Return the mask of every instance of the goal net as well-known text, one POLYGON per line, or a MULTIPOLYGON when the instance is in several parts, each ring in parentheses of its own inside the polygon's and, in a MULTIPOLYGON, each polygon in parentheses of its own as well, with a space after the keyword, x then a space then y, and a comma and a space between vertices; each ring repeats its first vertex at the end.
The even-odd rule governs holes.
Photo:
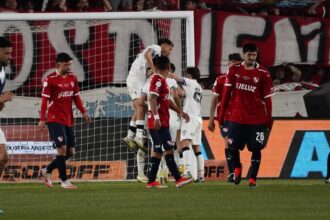
MULTIPOLYGON (((93 118, 92 123, 88 125, 84 123, 79 112, 74 108, 74 112, 76 120, 75 130, 76 138, 76 155, 68 162, 67 173, 72 180, 123 180, 134 179, 137 173, 135 155, 120 140, 126 136, 130 117, 133 111, 125 82, 131 64, 139 52, 148 45, 156 44, 158 39, 165 37, 173 40, 174 46, 170 59, 176 66, 178 75, 188 65, 194 65, 194 43, 193 12, 161 12, 136 12, 104 13, 28 14, 0 13, 0 35, 8 37, 13 43, 13 50, 11 63, 6 68, 6 82, 5 91, 12 91, 16 95, 13 101, 6 104, 0 115, 1 127, 7 138, 7 148, 9 155, 9 161, 1 177, 0 181, 38 181, 38 172, 54 158, 56 151, 52 146, 47 129, 41 130, 36 127, 39 121, 40 101, 43 79, 55 70, 55 55, 60 52, 65 52, 74 58, 72 65, 72 70, 77 76, 81 92, 81 97, 88 112, 93 118)), ((53 179, 58 179, 57 169, 53 174, 53 179)))

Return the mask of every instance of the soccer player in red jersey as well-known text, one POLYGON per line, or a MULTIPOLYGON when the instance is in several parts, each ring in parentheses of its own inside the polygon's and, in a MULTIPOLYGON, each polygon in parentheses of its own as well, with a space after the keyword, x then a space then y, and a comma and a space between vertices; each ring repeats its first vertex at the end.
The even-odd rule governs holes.
MULTIPOLYGON (((213 96, 210 107, 210 115, 208 123, 208 130, 212 132, 214 132, 215 128, 214 117, 216 108, 217 110, 217 118, 219 122, 220 111, 220 107, 223 89, 225 83, 226 75, 227 74, 220 74, 216 79, 213 88, 213 96)), ((220 131, 225 143, 225 154, 229 173, 227 181, 231 183, 234 182, 234 171, 230 151, 228 147, 228 122, 224 121, 223 125, 220 127, 220 131)), ((242 61, 241 55, 237 53, 233 53, 228 55, 228 64, 229 68, 233 65, 239 65, 242 61)))
POLYGON ((56 157, 46 168, 41 170, 41 174, 44 178, 46 186, 50 188, 53 187, 51 180, 51 172, 56 168, 58 168, 61 181, 61 188, 72 189, 77 187, 68 181, 66 173, 66 159, 74 155, 75 151, 75 140, 73 128, 74 122, 72 107, 73 102, 82 114, 85 121, 89 123, 91 119, 84 107, 79 95, 79 88, 76 75, 71 72, 71 62, 72 58, 66 53, 59 53, 56 58, 57 67, 56 71, 48 76, 43 82, 42 99, 41 106, 39 127, 44 128, 46 120, 50 135, 56 147, 57 151, 56 157), (45 115, 48 108, 47 116, 45 115))
POLYGON ((151 169, 149 173, 149 180, 147 184, 147 188, 161 188, 160 182, 155 181, 161 159, 164 152, 166 163, 172 175, 176 181, 176 187, 180 188, 185 185, 192 182, 192 179, 189 179, 181 177, 174 159, 173 153, 174 143, 171 139, 169 128, 169 108, 174 110, 186 120, 190 120, 186 113, 182 112, 180 108, 175 105, 169 98, 169 89, 166 81, 166 77, 169 73, 170 61, 168 57, 162 56, 153 59, 156 71, 150 82, 149 95, 148 127, 152 139, 153 147, 150 160, 151 162, 151 169))
POLYGON ((251 43, 243 45, 243 62, 239 65, 234 65, 230 67, 226 79, 221 105, 219 121, 221 127, 226 119, 228 122, 228 146, 231 152, 235 176, 234 183, 239 184, 241 180, 242 166, 240 162, 240 150, 243 150, 246 144, 249 151, 252 152, 251 163, 251 170, 249 180, 249 187, 256 187, 256 179, 260 165, 261 155, 261 151, 265 146, 265 135, 266 129, 271 129, 272 117, 272 104, 271 97, 274 93, 271 77, 268 71, 256 62, 258 51, 257 45, 251 43))

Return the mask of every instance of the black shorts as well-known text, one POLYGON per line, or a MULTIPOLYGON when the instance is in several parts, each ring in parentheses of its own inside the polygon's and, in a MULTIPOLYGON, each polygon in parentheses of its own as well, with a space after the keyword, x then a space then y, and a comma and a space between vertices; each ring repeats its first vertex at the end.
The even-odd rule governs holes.
POLYGON ((224 138, 228 136, 228 121, 224 121, 222 126, 220 128, 220 132, 222 137, 224 138))
POLYGON ((248 149, 250 151, 260 150, 264 148, 266 143, 266 129, 265 125, 246 125, 232 122, 228 122, 228 147, 231 149, 236 149, 243 150, 246 144, 248 149))
POLYGON ((58 123, 52 122, 48 123, 47 124, 48 128, 51 139, 52 139, 55 146, 57 148, 61 147, 65 145, 68 147, 74 147, 75 145, 75 140, 73 128, 58 123))
POLYGON ((150 134, 152 139, 153 151, 159 153, 163 153, 163 151, 174 149, 174 143, 171 138, 169 130, 169 128, 168 128, 163 127, 158 130, 152 129, 151 128, 149 132, 150 134))

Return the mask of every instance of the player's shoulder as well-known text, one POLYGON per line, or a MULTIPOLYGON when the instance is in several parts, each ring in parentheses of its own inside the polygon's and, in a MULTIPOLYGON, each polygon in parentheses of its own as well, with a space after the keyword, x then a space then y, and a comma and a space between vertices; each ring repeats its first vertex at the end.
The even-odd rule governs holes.
POLYGON ((69 75, 68 76, 74 79, 78 78, 77 77, 75 73, 71 72, 67 74, 69 75))
POLYGON ((256 69, 257 71, 262 73, 265 74, 269 74, 269 72, 266 67, 258 63, 256 63, 256 69))
POLYGON ((45 77, 44 81, 49 82, 57 78, 58 76, 57 72, 56 71, 51 73, 46 77, 45 77))

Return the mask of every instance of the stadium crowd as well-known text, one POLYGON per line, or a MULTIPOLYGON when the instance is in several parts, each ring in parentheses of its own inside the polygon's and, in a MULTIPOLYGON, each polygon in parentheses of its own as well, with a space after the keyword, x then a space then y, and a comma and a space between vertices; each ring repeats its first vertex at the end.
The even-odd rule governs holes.
POLYGON ((95 12, 132 11, 155 10, 192 10, 201 9, 220 10, 255 15, 298 16, 329 17, 329 0, 306 0, 298 1, 276 0, 257 0, 253 1, 233 0, 157 0, 73 0, 0 0, 1 11, 30 12, 95 12))
MULTIPOLYGON (((252 15, 265 16, 269 15, 278 16, 296 16, 309 17, 328 18, 330 14, 330 0, 303 0, 299 1, 277 0, 257 0, 253 1, 233 0, 167 0, 169 1, 160 0, 69 0, 0 0, 0 11, 5 12, 19 12, 23 13, 44 12, 113 12, 118 11, 169 10, 218 10, 252 15)), ((270 68, 270 72, 273 80, 276 91, 292 91, 306 89, 313 89, 322 84, 330 81, 329 72, 329 68, 318 64, 284 64, 270 68), (286 84, 283 86, 279 85, 286 84)), ((215 78, 203 79, 202 84, 205 89, 211 89, 215 78)))

